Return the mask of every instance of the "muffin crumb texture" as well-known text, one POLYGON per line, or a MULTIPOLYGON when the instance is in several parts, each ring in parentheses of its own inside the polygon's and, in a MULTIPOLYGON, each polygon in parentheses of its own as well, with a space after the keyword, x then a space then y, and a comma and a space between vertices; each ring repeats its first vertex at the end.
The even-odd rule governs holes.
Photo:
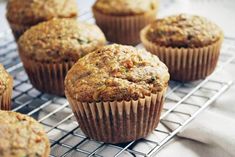
POLYGON ((171 16, 157 20, 148 26, 148 29, 146 33, 146 38, 150 41, 158 45, 159 46, 171 47, 176 48, 195 48, 207 46, 212 44, 217 41, 221 38, 223 34, 221 29, 215 24, 203 17, 191 15, 183 14, 179 14, 181 15, 171 16))
POLYGON ((142 14, 151 10, 155 10, 157 7, 157 0, 97 0, 94 6, 94 8, 103 13, 113 15, 131 15, 142 14))
POLYGON ((0 156, 3 157, 47 157, 49 154, 50 145, 45 133, 41 125, 32 118, 29 117, 21 114, 12 112, 0 111, 0 156))
POLYGON ((105 45, 106 41, 105 37, 101 30, 95 25, 86 23, 78 22, 76 20, 66 19, 56 19, 41 23, 38 25, 33 27, 24 33, 21 37, 18 42, 20 54, 26 57, 37 61, 50 62, 73 61, 77 61, 81 57, 82 57, 88 53, 93 51, 99 47, 105 45))
POLYGON ((166 87, 169 79, 168 68, 159 60, 157 56, 152 55, 144 50, 137 49, 133 47, 114 44, 113 45, 109 45, 99 49, 87 55, 79 60, 72 68, 68 73, 65 83, 65 87, 70 96, 82 102, 116 101, 128 100, 136 100, 139 98, 143 98, 152 94, 150 93, 156 93, 166 87))
POLYGON ((0 95, 4 93, 4 92, 7 88, 9 84, 11 77, 6 71, 2 65, 0 63, 0 95))
POLYGON ((55 18, 72 18, 77 16, 77 5, 76 0, 9 0, 7 6, 7 18, 10 22, 19 24, 30 25, 34 25, 43 21, 46 21, 55 18))

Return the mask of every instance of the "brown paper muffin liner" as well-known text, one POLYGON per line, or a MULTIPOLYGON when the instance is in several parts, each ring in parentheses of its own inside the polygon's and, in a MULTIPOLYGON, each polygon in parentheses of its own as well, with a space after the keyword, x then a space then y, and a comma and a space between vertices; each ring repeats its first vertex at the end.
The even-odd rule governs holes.
POLYGON ((12 23, 10 22, 9 24, 10 26, 15 39, 17 41, 24 32, 32 26, 30 26, 24 25, 12 23))
POLYGON ((11 76, 10 79, 10 80, 8 85, 6 89, 3 93, 4 94, 0 95, 0 109, 3 110, 10 110, 11 108, 11 100, 13 88, 13 80, 11 76))
POLYGON ((29 59, 21 55, 21 59, 23 63, 25 70, 28 75, 30 81, 35 88, 43 92, 44 92, 61 96, 64 96, 64 80, 66 75, 69 70, 73 65, 76 62, 70 61, 71 62, 53 63, 45 63, 29 59))
POLYGON ((172 80, 180 81, 184 82, 193 81, 206 78, 209 75, 215 70, 218 60, 222 43, 223 39, 223 37, 219 40, 211 45, 199 48, 175 48, 158 46, 147 39, 146 38, 146 34, 147 28, 145 28, 145 29, 141 31, 141 40, 145 48, 152 53, 158 56, 162 62, 163 61, 167 66, 172 80))
POLYGON ((155 20, 156 18, 157 9, 153 10, 150 11, 144 14, 138 15, 122 16, 118 16, 103 14, 93 7, 93 13, 96 20, 96 23, 101 29, 104 33, 108 41, 117 43, 122 44, 136 45, 136 44, 140 43, 140 39, 139 34, 140 30, 143 28, 148 24, 155 20))
POLYGON ((45 152, 42 157, 49 157, 50 155, 51 150, 50 146, 50 142, 48 138, 45 142, 46 142, 46 147, 45 152))
POLYGON ((150 133, 156 128, 160 120, 160 114, 163 107, 164 97, 166 90, 165 88, 164 90, 156 94, 152 94, 141 99, 128 101, 114 102, 98 102, 90 103, 80 102, 75 99, 71 97, 67 91, 65 91, 66 96, 71 106, 75 116, 83 132, 90 138, 98 141, 102 141, 108 143, 122 143, 131 141, 146 137, 150 133))

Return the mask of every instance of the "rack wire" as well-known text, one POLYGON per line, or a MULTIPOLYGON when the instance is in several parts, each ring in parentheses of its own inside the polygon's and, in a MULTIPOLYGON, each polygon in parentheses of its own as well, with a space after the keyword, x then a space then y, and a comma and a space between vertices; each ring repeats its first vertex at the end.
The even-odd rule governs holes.
MULTIPOLYGON (((235 62, 235 55, 233 54, 235 50, 235 40, 225 39, 219 61, 219 65, 214 74, 204 80, 184 84, 182 83, 171 81, 169 87, 166 97, 166 100, 162 114, 160 123, 153 133, 146 138, 128 143, 116 145, 99 142, 90 139, 84 135, 75 119, 67 101, 64 97, 59 97, 41 92, 37 90, 31 85, 19 59, 17 50, 17 46, 13 39, 10 31, 0 32, 0 61, 14 78, 14 88, 12 100, 13 100, 12 108, 13 110, 33 117, 39 121, 45 128, 51 143, 51 157, 80 156, 117 157, 120 156, 130 157, 137 156, 154 156, 169 140, 173 138, 189 123, 199 114, 231 86, 233 80, 223 80, 220 76, 222 71, 221 69, 228 64, 235 62)), ((90 11, 84 10, 80 17, 80 20, 95 22, 90 11)), ((142 47, 140 44, 138 47, 142 47)))

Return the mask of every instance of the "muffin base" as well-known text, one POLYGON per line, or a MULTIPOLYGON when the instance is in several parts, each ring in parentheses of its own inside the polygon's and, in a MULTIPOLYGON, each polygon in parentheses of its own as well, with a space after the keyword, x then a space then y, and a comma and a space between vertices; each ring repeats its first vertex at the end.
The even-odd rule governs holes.
POLYGON ((146 137, 150 133, 156 128, 160 120, 161 111, 163 107, 164 97, 166 90, 165 88, 163 91, 156 94, 152 94, 141 99, 128 101, 114 102, 97 102, 92 103, 80 102, 70 96, 70 95, 66 90, 65 93, 67 98, 71 106, 75 116, 82 130, 86 135, 92 139, 103 142, 116 144, 117 143, 122 143, 131 141, 146 137))
POLYGON ((64 80, 66 75, 69 70, 73 65, 76 62, 70 61, 71 62, 57 63, 45 63, 29 59, 26 58, 21 55, 21 59, 23 63, 25 70, 29 77, 29 79, 33 86, 40 91, 61 96, 64 96, 64 80))
POLYGON ((50 145, 51 147, 49 139, 46 139, 46 149, 44 154, 43 157, 49 157, 50 155, 51 150, 50 145))
POLYGON ((0 109, 3 110, 10 110, 11 108, 11 101, 13 86, 13 81, 12 77, 11 77, 8 85, 6 89, 3 93, 4 94, 0 95, 0 109))
POLYGON ((96 23, 101 29, 104 33, 108 41, 121 44, 135 45, 139 43, 140 43, 140 39, 139 34, 140 30, 146 26, 148 24, 155 20, 156 18, 157 9, 149 11, 149 12, 142 14, 139 15, 121 16, 110 15, 104 14, 99 11, 93 7, 92 9, 93 11, 94 16, 96 20, 96 23))
POLYGON ((162 62, 163 62, 167 65, 172 80, 181 81, 183 82, 194 81, 206 78, 208 76, 215 70, 218 60, 223 39, 223 37, 219 40, 211 45, 199 48, 176 48, 159 46, 155 44, 147 39, 146 38, 146 32, 148 28, 145 28, 145 29, 141 31, 141 40, 145 48, 152 53, 158 56, 162 62))

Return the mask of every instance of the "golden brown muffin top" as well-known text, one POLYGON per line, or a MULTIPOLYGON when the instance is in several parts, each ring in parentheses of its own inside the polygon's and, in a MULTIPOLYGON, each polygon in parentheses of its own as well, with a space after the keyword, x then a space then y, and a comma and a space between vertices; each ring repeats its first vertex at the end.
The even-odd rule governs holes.
POLYGON ((76 0, 8 0, 7 9, 7 18, 10 22, 19 24, 30 25, 34 25, 40 22, 49 20, 53 18, 72 18, 77 16, 77 5, 76 0))
POLYGON ((219 40, 223 35, 222 30, 215 24, 203 17, 193 15, 181 14, 179 15, 171 16, 161 19, 159 19, 154 22, 148 26, 147 27, 148 29, 146 35, 147 39, 161 46, 171 47, 186 48, 196 48, 200 47, 207 46, 219 40))
POLYGON ((50 147, 49 141, 42 126, 35 120, 25 115, 20 114, 15 112, 1 111, 0 112, 0 156, 3 157, 46 157, 49 155, 50 147))
POLYGON ((148 11, 153 10, 157 8, 157 0, 97 0, 95 4, 94 3, 94 8, 98 10, 103 13, 114 15, 131 15, 142 14, 148 11))
POLYGON ((77 20, 65 19, 56 19, 41 23, 38 25, 32 27, 23 34, 20 38, 18 42, 20 54, 31 59, 39 61, 48 62, 74 61, 77 61, 81 57, 88 53, 93 51, 99 47, 104 45, 106 42, 104 35, 100 29, 96 25, 85 23, 75 21, 77 20))
POLYGON ((106 46, 97 50, 78 60, 78 61, 71 69, 68 73, 66 78, 65 83, 66 92, 72 97, 77 100, 81 102, 91 102, 108 101, 137 100, 138 98, 142 98, 156 92, 161 91, 168 85, 169 75, 167 67, 161 62, 157 56, 155 56, 144 50, 137 49, 131 46, 126 46, 114 44, 112 45, 106 46))
POLYGON ((11 78, 11 77, 8 72, 4 69, 4 68, 0 63, 0 95, 2 95, 9 85, 11 78))

